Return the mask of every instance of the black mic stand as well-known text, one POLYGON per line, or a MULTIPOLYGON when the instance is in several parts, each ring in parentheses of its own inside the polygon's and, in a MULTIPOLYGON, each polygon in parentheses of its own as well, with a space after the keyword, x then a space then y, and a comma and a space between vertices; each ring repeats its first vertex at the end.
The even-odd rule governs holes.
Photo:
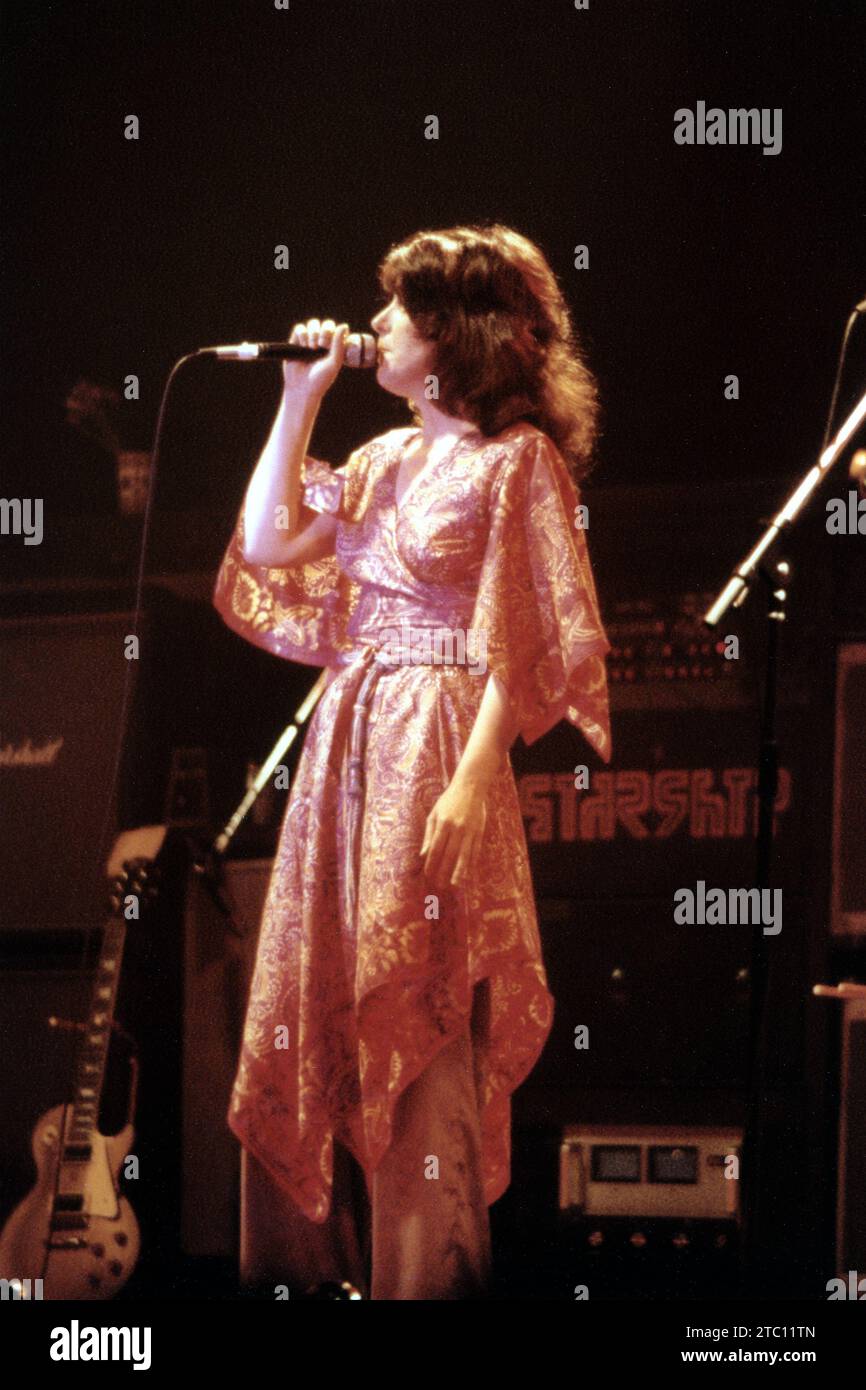
POLYGON ((286 727, 252 781, 239 805, 213 843, 212 855, 223 857, 232 839, 273 772, 298 735, 301 726, 306 722, 328 684, 328 670, 322 670, 317 680, 307 694, 296 712, 294 721, 286 727))
POLYGON ((215 839, 188 837, 190 864, 205 890, 222 915, 228 930, 241 941, 247 934, 237 921, 226 891, 224 868, 226 852, 234 836, 275 769, 299 734, 301 725, 306 722, 324 691, 329 671, 323 670, 295 713, 294 721, 283 731, 249 786, 242 800, 226 824, 215 839))
MULTIPOLYGON (((723 590, 702 619, 705 625, 714 629, 729 607, 740 607, 749 594, 752 577, 756 571, 767 589, 766 672, 761 714, 757 794, 758 810, 755 877, 761 905, 763 889, 769 887, 774 831, 774 811, 779 755, 776 733, 776 696, 779 659, 779 628, 786 618, 787 584, 790 580, 790 563, 777 559, 771 572, 759 563, 786 525, 790 525, 842 453, 845 446, 866 417, 866 393, 835 436, 768 527, 752 551, 732 573, 723 590)), ((766 1030, 767 952, 759 913, 752 939, 751 992, 747 1053, 748 1106, 740 1163, 742 1229, 740 1247, 742 1283, 748 1280, 758 1250, 758 1218, 761 1189, 761 1097, 764 1072, 766 1030)))

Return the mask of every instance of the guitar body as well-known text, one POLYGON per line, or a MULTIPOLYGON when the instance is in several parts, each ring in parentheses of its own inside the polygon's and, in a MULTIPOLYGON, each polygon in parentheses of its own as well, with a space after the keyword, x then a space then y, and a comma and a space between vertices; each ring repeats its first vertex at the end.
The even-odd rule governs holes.
POLYGON ((112 1298, 131 1276, 139 1256, 140 1238, 138 1223, 129 1201, 118 1193, 118 1177, 122 1163, 130 1151, 135 1134, 131 1123, 113 1136, 104 1136, 94 1127, 84 1145, 71 1134, 75 1116, 71 1105, 60 1105, 46 1112, 34 1126, 32 1149, 38 1177, 35 1186, 10 1215, 0 1236, 0 1279, 43 1281, 42 1296, 47 1300, 100 1300, 112 1298))

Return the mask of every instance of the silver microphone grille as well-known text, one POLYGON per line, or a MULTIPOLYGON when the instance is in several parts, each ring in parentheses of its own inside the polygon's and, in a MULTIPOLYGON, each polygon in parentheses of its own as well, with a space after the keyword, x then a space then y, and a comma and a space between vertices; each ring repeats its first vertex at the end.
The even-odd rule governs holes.
POLYGON ((366 368, 375 366, 377 361, 377 346, 375 338, 371 334, 363 333, 352 333, 347 335, 344 362, 346 366, 357 368, 366 368))

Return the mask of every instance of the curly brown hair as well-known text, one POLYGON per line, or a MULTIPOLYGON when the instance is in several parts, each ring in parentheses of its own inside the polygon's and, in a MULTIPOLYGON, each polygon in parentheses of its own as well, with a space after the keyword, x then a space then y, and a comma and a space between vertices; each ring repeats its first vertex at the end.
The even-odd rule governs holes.
POLYGON ((593 468, 593 450, 600 432, 597 381, 588 366, 558 281, 539 247, 513 229, 495 222, 417 232, 389 249, 379 266, 378 279, 385 294, 397 296, 422 338, 435 342, 440 405, 450 414, 469 420, 489 438, 519 420, 526 420, 550 436, 578 482, 593 468))

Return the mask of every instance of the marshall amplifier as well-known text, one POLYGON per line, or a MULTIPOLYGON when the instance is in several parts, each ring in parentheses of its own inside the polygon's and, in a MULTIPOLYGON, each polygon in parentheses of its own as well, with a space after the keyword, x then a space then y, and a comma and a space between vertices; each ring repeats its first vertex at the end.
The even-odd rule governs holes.
POLYGON ((97 614, 28 617, 0 622, 4 672, 0 702, 0 776, 5 814, 0 849, 0 874, 3 884, 0 930, 67 931, 100 925, 104 904, 103 867, 117 823, 117 808, 112 796, 114 766, 126 678, 137 674, 123 658, 124 636, 130 631, 131 613, 111 610, 97 614))
POLYGON ((310 685, 310 673, 261 653, 227 633, 213 610, 155 585, 147 585, 139 627, 140 659, 127 660, 127 638, 134 630, 133 594, 120 586, 66 593, 57 589, 29 596, 1 594, 0 641, 3 652, 3 679, 0 688, 0 794, 6 814, 0 846, 0 934, 26 932, 55 937, 87 929, 102 922, 102 868, 117 830, 145 824, 195 825, 228 812, 242 798, 246 764, 262 760, 298 703, 297 693, 310 685), (121 773, 113 795, 117 754, 121 773))

